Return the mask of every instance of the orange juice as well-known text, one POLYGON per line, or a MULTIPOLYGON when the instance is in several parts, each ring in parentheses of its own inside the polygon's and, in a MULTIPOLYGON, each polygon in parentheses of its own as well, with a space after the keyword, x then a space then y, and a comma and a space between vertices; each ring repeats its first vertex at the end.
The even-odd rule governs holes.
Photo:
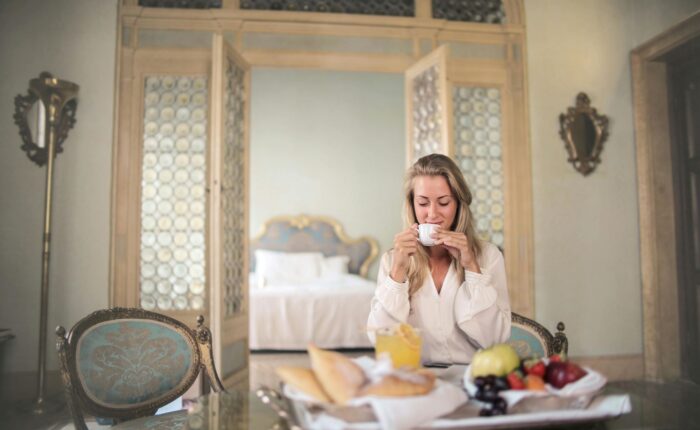
POLYGON ((377 359, 384 353, 388 353, 392 361, 394 368, 399 368, 405 366, 413 368, 420 367, 420 357, 422 341, 416 330, 407 324, 402 324, 396 327, 377 330, 375 349, 377 359))

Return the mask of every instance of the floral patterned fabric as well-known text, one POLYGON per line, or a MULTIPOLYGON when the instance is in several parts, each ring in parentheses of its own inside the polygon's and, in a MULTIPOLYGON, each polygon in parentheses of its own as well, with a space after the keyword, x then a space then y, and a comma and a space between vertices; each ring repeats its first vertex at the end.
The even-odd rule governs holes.
POLYGON ((193 427, 187 425, 189 420, 188 415, 186 411, 176 411, 171 413, 162 415, 142 418, 123 422, 112 428, 115 430, 179 430, 193 427))
POLYGON ((545 346, 539 336, 534 332, 525 327, 513 325, 511 331, 511 336, 508 342, 516 351, 521 358, 525 358, 534 356, 545 357, 545 346))
POLYGON ((193 353, 186 339, 174 329, 164 324, 154 321, 132 320, 119 320, 106 322, 93 326, 82 335, 78 343, 76 353, 78 372, 86 394, 97 403, 114 408, 123 407, 132 407, 155 400, 165 395, 197 369, 192 369, 193 353))

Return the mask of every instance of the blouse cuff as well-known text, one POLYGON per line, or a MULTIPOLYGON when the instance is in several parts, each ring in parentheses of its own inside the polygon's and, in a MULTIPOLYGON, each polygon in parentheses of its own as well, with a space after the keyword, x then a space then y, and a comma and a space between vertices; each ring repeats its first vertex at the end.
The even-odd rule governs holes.
POLYGON ((489 286, 491 282, 491 275, 485 272, 483 268, 481 268, 481 273, 472 272, 465 269, 465 281, 468 286, 489 286))
POLYGON ((402 283, 400 283, 392 279, 390 275, 387 275, 384 283, 388 288, 389 289, 396 292, 401 292, 408 291, 408 280, 402 283))

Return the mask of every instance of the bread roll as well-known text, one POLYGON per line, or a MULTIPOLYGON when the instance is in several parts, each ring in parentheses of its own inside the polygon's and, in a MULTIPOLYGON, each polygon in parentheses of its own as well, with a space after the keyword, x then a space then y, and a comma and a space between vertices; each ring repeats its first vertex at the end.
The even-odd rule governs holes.
POLYGON ((282 366, 275 369, 282 380, 285 383, 321 402, 331 403, 331 399, 323 389, 314 373, 311 369, 299 367, 282 366))
POLYGON ((357 396, 366 396, 371 395, 375 396, 388 397, 414 396, 427 394, 433 389, 436 377, 434 373, 426 369, 420 369, 412 372, 404 371, 396 372, 386 376, 379 381, 368 385, 361 389, 357 396))
POLYGON ((343 405, 357 394, 360 388, 365 384, 366 380, 364 372, 358 365, 348 358, 339 353, 325 350, 318 348, 311 343, 308 348, 311 361, 312 368, 323 389, 335 403, 343 405))

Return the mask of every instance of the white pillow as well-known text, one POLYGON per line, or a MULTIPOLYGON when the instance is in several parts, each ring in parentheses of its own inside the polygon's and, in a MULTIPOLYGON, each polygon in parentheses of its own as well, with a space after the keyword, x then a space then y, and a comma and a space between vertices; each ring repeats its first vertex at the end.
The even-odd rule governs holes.
POLYGON ((326 257, 322 259, 320 267, 320 274, 321 278, 337 278, 349 273, 348 265, 349 266, 350 257, 345 255, 340 255, 336 256, 326 257))
POLYGON ((288 253, 275 251, 261 250, 255 250, 256 268, 256 272, 258 280, 258 287, 295 284, 307 282, 316 279, 320 276, 320 268, 323 257, 322 253, 288 253))

